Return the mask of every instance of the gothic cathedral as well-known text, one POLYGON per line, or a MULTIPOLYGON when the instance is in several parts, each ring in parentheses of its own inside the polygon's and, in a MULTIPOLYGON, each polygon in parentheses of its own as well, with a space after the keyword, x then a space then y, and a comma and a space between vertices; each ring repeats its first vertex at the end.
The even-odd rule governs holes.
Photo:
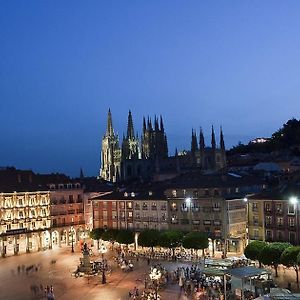
POLYGON ((102 140, 100 177, 107 181, 114 182, 133 180, 151 180, 155 174, 178 174, 193 169, 198 169, 202 172, 214 172, 222 170, 226 167, 226 157, 225 146, 222 128, 220 130, 220 147, 216 146, 215 134, 212 126, 211 139, 211 147, 206 147, 202 130, 200 128, 199 145, 198 144, 196 132, 192 130, 191 150, 178 154, 177 150, 174 156, 168 157, 168 145, 162 117, 158 118, 154 117, 154 125, 148 116, 147 122, 143 117, 143 129, 141 138, 135 135, 132 115, 130 110, 128 115, 127 130, 126 137, 124 134, 121 148, 119 142, 119 138, 115 133, 113 128, 111 111, 109 110, 108 115, 106 132, 102 140))

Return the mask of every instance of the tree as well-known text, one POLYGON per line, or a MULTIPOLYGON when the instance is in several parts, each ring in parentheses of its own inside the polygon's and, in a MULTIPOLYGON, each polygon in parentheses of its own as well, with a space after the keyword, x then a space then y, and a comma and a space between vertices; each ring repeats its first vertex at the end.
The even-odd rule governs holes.
POLYGON ((285 243, 275 242, 276 243, 271 243, 265 246, 261 251, 259 261, 264 264, 267 265, 273 265, 275 270, 275 276, 278 277, 278 266, 280 263, 280 259, 281 255, 285 249, 291 246, 289 243, 285 243))
POLYGON ((174 258, 175 254, 175 248, 181 246, 183 237, 183 233, 180 231, 172 230, 168 230, 166 231, 161 233, 160 237, 159 244, 161 247, 165 247, 171 249, 172 249, 173 255, 174 258))
POLYGON ((132 231, 128 230, 121 230, 117 233, 116 238, 116 242, 120 243, 121 244, 126 244, 126 245, 134 243, 134 233, 132 231))
POLYGON ((138 244, 143 247, 151 247, 153 253, 153 247, 158 246, 158 242, 160 238, 160 233, 158 230, 152 229, 145 229, 139 234, 138 239, 138 244))
MULTIPOLYGON (((250 243, 246 246, 244 253, 247 258, 253 260, 259 260, 260 257, 260 254, 262 250, 267 244, 266 242, 262 241, 254 241, 250 243)), ((261 264, 260 261, 259 262, 261 268, 261 264)))
POLYGON ((282 264, 288 267, 293 267, 296 273, 296 282, 299 283, 299 272, 298 274, 299 269, 298 264, 299 266, 298 258, 298 256, 300 260, 299 252, 300 254, 300 247, 298 246, 293 246, 286 248, 281 255, 280 260, 282 264))
POLYGON ((90 238, 94 239, 92 240, 97 240, 97 245, 99 250, 99 240, 100 240, 102 235, 104 231, 102 228, 95 228, 91 230, 89 236, 90 234, 90 238))
POLYGON ((204 249, 208 248, 208 238, 206 234, 204 233, 193 231, 194 232, 189 232, 189 233, 185 235, 182 241, 182 246, 187 249, 197 249, 195 250, 202 249, 204 252, 204 249))
POLYGON ((107 229, 106 231, 105 229, 102 235, 102 239, 105 241, 107 241, 114 242, 116 240, 116 236, 118 231, 114 229, 107 229))

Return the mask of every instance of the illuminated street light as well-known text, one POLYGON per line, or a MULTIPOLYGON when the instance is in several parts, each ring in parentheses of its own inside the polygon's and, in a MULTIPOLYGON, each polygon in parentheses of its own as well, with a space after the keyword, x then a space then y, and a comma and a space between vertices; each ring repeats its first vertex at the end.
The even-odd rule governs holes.
POLYGON ((189 208, 189 217, 190 227, 190 231, 192 231, 192 220, 191 207, 192 201, 191 197, 187 197, 186 199, 185 197, 185 202, 186 204, 189 208))
POLYGON ((294 205, 298 203, 298 201, 297 197, 293 196, 289 198, 289 202, 292 204, 294 204, 294 205))

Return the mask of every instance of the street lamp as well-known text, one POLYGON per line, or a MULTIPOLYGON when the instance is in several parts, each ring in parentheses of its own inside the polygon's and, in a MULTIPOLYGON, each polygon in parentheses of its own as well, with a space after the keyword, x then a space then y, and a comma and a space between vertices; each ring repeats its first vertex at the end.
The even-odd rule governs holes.
POLYGON ((104 255, 107 251, 107 249, 104 244, 102 244, 99 249, 99 253, 103 254, 102 255, 102 284, 106 284, 106 277, 105 273, 106 267, 104 264, 104 255))
POLYGON ((190 227, 190 231, 192 231, 192 222, 191 207, 192 201, 191 197, 187 197, 186 199, 185 197, 185 202, 186 204, 189 208, 189 217, 190 227))
POLYGON ((249 216, 249 202, 247 197, 243 198, 243 201, 246 203, 247 217, 246 231, 247 237, 247 244, 249 244, 250 240, 250 231, 249 216))
POLYGON ((295 214, 296 222, 296 241, 294 242, 298 243, 298 198, 294 196, 293 196, 289 198, 289 202, 293 205, 294 205, 295 214))
POLYGON ((71 230, 71 252, 74 253, 74 230, 72 226, 70 232, 71 230))
POLYGON ((150 278, 153 282, 155 286, 155 300, 157 300, 158 292, 159 281, 162 275, 161 271, 158 269, 154 267, 151 271, 149 275, 150 278))

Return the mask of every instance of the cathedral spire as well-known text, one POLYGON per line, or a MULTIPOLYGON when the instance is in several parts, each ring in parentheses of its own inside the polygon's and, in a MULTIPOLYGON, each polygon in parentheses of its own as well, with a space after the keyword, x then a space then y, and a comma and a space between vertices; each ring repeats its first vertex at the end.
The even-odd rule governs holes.
POLYGON ((161 115, 160 116, 160 129, 163 133, 164 131, 163 119, 161 115))
POLYGON ((145 117, 143 117, 143 133, 147 132, 146 131, 146 124, 145 117))
POLYGON ((225 151, 225 144, 223 135, 222 126, 220 126, 220 146, 221 150, 225 151))
POLYGON ((191 147, 191 151, 194 155, 197 149, 198 150, 197 140, 196 131, 195 132, 192 128, 192 134, 191 147))
POLYGON ((113 129, 112 121, 112 117, 111 112, 109 107, 107 122, 107 124, 106 135, 108 136, 112 136, 114 134, 113 129))
POLYGON ((155 131, 159 131, 158 119, 155 115, 155 121, 154 119, 155 125, 154 124, 155 127, 155 131))
POLYGON ((205 142, 203 132, 201 126, 200 128, 200 136, 199 141, 200 139, 199 143, 200 149, 202 151, 204 151, 205 146, 205 142))
POLYGON ((212 149, 216 150, 214 149, 216 149, 216 145, 215 136, 213 125, 212 126, 211 141, 211 145, 212 149))
POLYGON ((130 138, 131 139, 135 137, 134 132, 133 122, 132 117, 131 111, 129 110, 128 118, 127 129, 127 138, 130 138))

